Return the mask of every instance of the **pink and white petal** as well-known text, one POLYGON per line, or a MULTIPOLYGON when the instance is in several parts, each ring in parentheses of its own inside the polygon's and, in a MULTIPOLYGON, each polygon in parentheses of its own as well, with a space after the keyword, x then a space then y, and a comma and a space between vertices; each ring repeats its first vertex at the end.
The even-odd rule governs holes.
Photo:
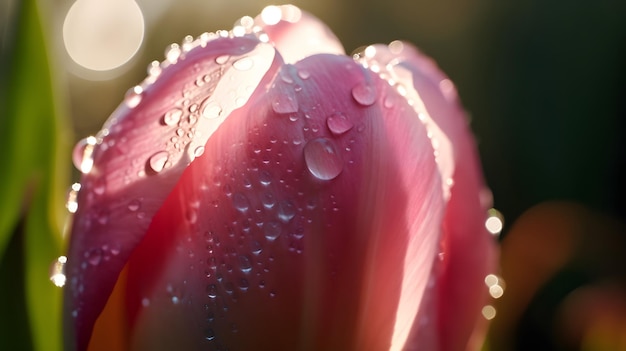
POLYGON ((480 347, 475 341, 484 339, 478 334, 485 333, 486 323, 480 312, 487 301, 488 294, 484 284, 485 275, 497 272, 497 255, 496 240, 485 230, 485 222, 491 202, 485 203, 483 195, 487 190, 481 173, 479 157, 469 124, 456 95, 456 90, 451 82, 436 66, 434 62, 409 45, 404 45, 404 56, 403 65, 409 68, 413 74, 413 86, 421 95, 426 109, 452 142, 455 156, 455 168, 450 200, 447 207, 444 223, 442 278, 439 290, 440 327, 442 332, 440 336, 442 350, 456 350, 466 348, 473 351, 480 347))
POLYGON ((232 39, 204 35, 195 41, 184 44, 182 49, 175 45, 167 52, 164 64, 152 66, 151 74, 142 85, 132 89, 124 101, 112 115, 97 138, 97 143, 87 150, 89 154, 78 155, 85 172, 81 180, 82 187, 78 199, 79 207, 74 218, 67 270, 69 283, 65 292, 67 347, 83 350, 87 347, 92 328, 129 256, 146 231, 153 217, 190 162, 199 154, 210 135, 234 109, 244 104, 264 76, 273 74, 281 62, 272 47, 251 35, 232 39))
POLYGON ((255 24, 260 27, 281 54, 287 63, 294 63, 306 57, 316 54, 327 53, 341 55, 346 55, 341 43, 328 27, 321 21, 312 15, 292 5, 283 5, 281 6, 268 6, 255 19, 255 24))
MULTIPOLYGON (((486 323, 480 316, 480 310, 486 302, 487 292, 484 285, 484 276, 494 272, 497 252, 494 239, 487 233, 484 224, 490 204, 480 200, 486 189, 481 175, 479 158, 466 117, 458 100, 453 84, 436 66, 433 61, 422 54, 410 44, 395 41, 388 47, 380 45, 376 46, 375 55, 391 78, 398 84, 407 89, 405 94, 417 111, 428 118, 422 118, 434 138, 446 141, 437 145, 440 151, 438 157, 444 183, 448 187, 449 197, 444 222, 442 244, 442 260, 433 272, 439 276, 435 293, 439 309, 438 321, 440 332, 439 339, 441 350, 459 350, 467 347, 475 327, 480 330, 486 323)), ((417 337, 421 334, 417 331, 413 334, 417 337)), ((419 340, 414 340, 413 344, 419 344, 419 340)))
POLYGON ((145 238, 129 261, 129 298, 134 313, 133 324, 134 346, 159 349, 186 339, 188 349, 270 349, 278 350, 317 349, 400 350, 408 337, 439 246, 443 205, 440 179, 426 131, 411 107, 385 82, 345 56, 318 55, 284 67, 266 94, 233 113, 208 141, 205 154, 192 163, 157 214, 145 238), (181 320, 156 318, 163 315, 176 316, 181 320), (302 71, 312 72, 303 79, 302 71))

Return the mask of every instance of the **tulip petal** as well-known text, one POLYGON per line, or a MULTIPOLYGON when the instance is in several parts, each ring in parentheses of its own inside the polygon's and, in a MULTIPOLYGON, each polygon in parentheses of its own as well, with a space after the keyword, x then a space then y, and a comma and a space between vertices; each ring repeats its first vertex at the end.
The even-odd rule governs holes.
MULTIPOLYGON (((473 339, 472 333, 476 327, 478 332, 484 332, 485 321, 480 316, 480 310, 486 304, 487 292, 484 285, 484 277, 494 271, 496 257, 495 241, 487 232, 484 225, 488 209, 491 205, 490 199, 480 199, 487 191, 482 181, 478 156, 466 118, 457 97, 453 83, 440 71, 432 60, 426 57, 408 43, 394 42, 388 46, 376 45, 373 60, 378 60, 393 80, 407 89, 406 97, 416 96, 414 105, 417 111, 426 113, 429 118, 423 119, 434 136, 443 135, 448 139, 443 143, 439 143, 439 159, 445 161, 439 163, 445 189, 449 194, 443 227, 441 262, 435 268, 434 275, 438 277, 433 289, 428 292, 438 305, 439 350, 477 349, 477 345, 472 345, 473 339)), ((407 350, 417 349, 425 336, 420 330, 421 326, 415 325, 412 340, 407 346, 407 350)))
POLYGON ((74 219, 67 271, 69 282, 65 294, 67 342, 69 347, 84 350, 87 346, 92 328, 130 254, 142 238, 153 217, 190 162, 202 153, 205 142, 232 111, 246 103, 252 92, 266 74, 271 76, 281 62, 270 44, 262 43, 252 34, 233 39, 206 34, 193 41, 186 41, 181 47, 173 45, 166 53, 166 61, 159 65, 151 65, 149 77, 140 85, 130 90, 125 100, 113 114, 97 137, 92 137, 83 148, 78 147, 75 158, 83 173, 78 201, 80 205, 74 219), (232 81, 244 82, 233 88, 232 81))
POLYGON ((292 65, 284 65, 265 94, 254 95, 249 104, 233 112, 207 142, 205 153, 191 163, 163 205, 128 263, 128 281, 135 349, 184 349, 363 350, 401 349, 410 332, 439 247, 444 201, 440 177, 426 129, 403 97, 379 77, 346 57, 318 54, 292 65), (341 129, 328 118, 343 120, 341 129), (302 70, 312 73, 303 79, 302 70))
POLYGON ((345 52, 341 43, 334 34, 322 21, 292 5, 285 5, 281 6, 269 6, 264 9, 260 15, 255 18, 255 22, 267 35, 269 39, 281 54, 286 63, 294 63, 301 60, 306 57, 316 54, 327 53, 331 54, 344 55, 345 52))

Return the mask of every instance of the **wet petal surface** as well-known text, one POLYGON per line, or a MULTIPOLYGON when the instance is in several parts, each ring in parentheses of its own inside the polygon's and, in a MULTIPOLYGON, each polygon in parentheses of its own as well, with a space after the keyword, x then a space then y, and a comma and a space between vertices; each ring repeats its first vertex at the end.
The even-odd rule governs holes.
MULTIPOLYGON (((316 56, 292 66, 284 66, 266 96, 233 114, 208 142, 205 154, 192 163, 153 221, 146 237, 129 262, 130 299, 134 308, 135 347, 156 349, 164 345, 177 345, 185 339, 188 349, 260 349, 292 350, 307 344, 314 349, 401 349, 415 317, 438 247, 443 206, 440 180, 426 132, 408 104, 400 99, 394 107, 384 107, 383 97, 397 93, 375 75, 346 57, 316 56), (313 171, 304 151, 322 140, 322 147, 341 155, 342 167, 334 177, 324 177, 313 171), (340 110, 356 127, 337 136, 328 128, 325 120, 340 110), (273 99, 287 95, 297 100, 298 111, 286 114, 277 112, 272 106, 273 99), (365 83, 377 92, 375 101, 365 104, 352 96, 352 87, 365 83), (302 68, 315 73, 303 80, 298 74, 302 68), (156 316, 177 316, 168 322, 156 316)), ((337 169, 337 164, 321 166, 337 169)))
POLYGON ((150 74, 144 83, 130 90, 125 100, 112 115, 99 134, 76 148, 75 161, 83 172, 69 254, 71 258, 68 264, 69 285, 66 294, 66 324, 69 330, 76 330, 76 342, 79 349, 85 348, 92 327, 132 250, 142 238, 154 215, 191 161, 203 153, 206 140, 234 109, 246 103, 260 81, 276 62, 274 48, 252 36, 231 39, 205 36, 189 43, 186 52, 178 46, 169 47, 164 63, 150 66, 150 74), (241 60, 247 60, 251 63, 241 68, 241 60))

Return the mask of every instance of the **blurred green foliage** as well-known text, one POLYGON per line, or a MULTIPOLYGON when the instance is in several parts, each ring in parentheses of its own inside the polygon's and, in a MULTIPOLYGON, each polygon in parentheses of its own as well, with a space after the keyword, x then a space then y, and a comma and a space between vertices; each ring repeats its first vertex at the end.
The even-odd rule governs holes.
POLYGON ((3 349, 20 350, 61 350, 61 291, 48 280, 50 263, 62 252, 61 228, 63 199, 62 190, 66 181, 65 169, 59 159, 68 152, 66 134, 70 131, 57 112, 58 92, 54 90, 44 33, 37 2, 33 0, 13 1, 15 14, 5 26, 0 75, 0 162, 3 166, 0 177, 0 257, 4 256, 0 270, 0 297, 2 312, 0 319, 0 339, 3 349))

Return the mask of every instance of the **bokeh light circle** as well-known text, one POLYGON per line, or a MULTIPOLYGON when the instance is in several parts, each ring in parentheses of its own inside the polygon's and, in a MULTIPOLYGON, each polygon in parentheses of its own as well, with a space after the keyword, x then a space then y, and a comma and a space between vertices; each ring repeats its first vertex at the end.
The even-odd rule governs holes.
POLYGON ((63 24, 63 37, 66 50, 73 61, 80 66, 87 69, 97 71, 108 71, 121 66, 130 60, 138 51, 143 41, 144 35, 144 17, 141 10, 134 0, 78 0, 71 7, 67 14, 63 24))

